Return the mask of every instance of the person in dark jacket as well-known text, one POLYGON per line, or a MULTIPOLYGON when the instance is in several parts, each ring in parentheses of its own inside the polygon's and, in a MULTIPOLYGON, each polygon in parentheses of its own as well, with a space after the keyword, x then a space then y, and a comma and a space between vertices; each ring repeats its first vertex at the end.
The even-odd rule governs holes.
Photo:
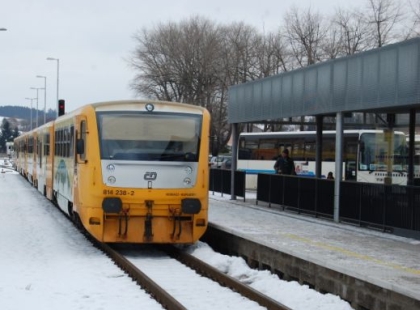
POLYGON ((288 149, 284 149, 282 152, 282 156, 277 159, 274 166, 275 171, 279 174, 290 175, 296 175, 295 169, 295 165, 293 159, 289 157, 289 153, 288 149))
POLYGON ((329 172, 327 176, 327 179, 334 180, 333 173, 331 172, 329 172))

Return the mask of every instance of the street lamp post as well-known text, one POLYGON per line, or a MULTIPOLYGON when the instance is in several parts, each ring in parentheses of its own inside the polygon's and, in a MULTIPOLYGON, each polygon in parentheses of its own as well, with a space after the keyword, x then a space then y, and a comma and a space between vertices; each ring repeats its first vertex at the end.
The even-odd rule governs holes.
POLYGON ((59 59, 57 58, 49 57, 45 59, 50 60, 52 60, 57 62, 57 92, 56 90, 57 94, 55 95, 57 95, 57 99, 56 104, 57 112, 56 117, 58 117, 58 112, 59 96, 59 59))
POLYGON ((43 124, 47 123, 46 122, 46 84, 47 86, 46 82, 46 78, 47 80, 46 76, 37 75, 36 77, 39 78, 43 78, 44 80, 44 113, 43 124))
POLYGON ((32 130, 33 123, 32 114, 32 107, 33 107, 32 103, 34 99, 37 99, 35 98, 25 98, 26 100, 30 100, 31 102, 30 117, 30 130, 32 130))
POLYGON ((38 127, 38 102, 39 100, 38 101, 39 95, 38 97, 39 92, 37 92, 41 89, 42 90, 43 88, 39 88, 31 87, 31 89, 33 89, 37 91, 36 102, 36 127, 38 127))

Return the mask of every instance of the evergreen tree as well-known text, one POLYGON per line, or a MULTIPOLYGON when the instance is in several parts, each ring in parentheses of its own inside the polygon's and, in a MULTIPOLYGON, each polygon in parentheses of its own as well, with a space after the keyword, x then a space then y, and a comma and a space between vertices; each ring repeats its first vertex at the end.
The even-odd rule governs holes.
POLYGON ((6 151, 6 142, 14 141, 12 140, 15 138, 14 134, 15 134, 12 130, 10 124, 8 120, 4 118, 2 122, 1 129, 0 145, 0 149, 4 152, 6 151))

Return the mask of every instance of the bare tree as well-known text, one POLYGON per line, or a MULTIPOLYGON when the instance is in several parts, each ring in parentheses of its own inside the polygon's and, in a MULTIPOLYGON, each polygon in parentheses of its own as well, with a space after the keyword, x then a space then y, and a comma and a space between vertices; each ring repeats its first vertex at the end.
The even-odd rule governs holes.
POLYGON ((338 26, 341 45, 342 47, 341 52, 345 55, 351 55, 368 49, 369 30, 368 25, 364 22, 364 18, 362 13, 356 9, 357 10, 345 10, 338 8, 333 18, 333 23, 338 26))
POLYGON ((343 53, 343 38, 340 34, 340 29, 332 22, 331 22, 326 33, 325 40, 323 40, 323 42, 321 46, 324 56, 325 59, 334 59, 342 55, 343 53))
POLYGON ((240 83, 242 83, 259 78, 260 74, 258 70, 258 65, 256 56, 258 52, 257 49, 258 42, 260 41, 260 36, 255 28, 244 23, 240 22, 241 23, 236 23, 223 27, 223 43, 222 45, 223 63, 226 70, 229 85, 234 85, 240 83))
POLYGON ((410 20, 411 24, 408 31, 408 36, 406 37, 416 37, 420 36, 420 0, 409 0, 409 6, 411 10, 410 20))
POLYGON ((177 101, 182 101, 182 90, 179 84, 179 80, 173 58, 175 42, 178 42, 177 38, 181 36, 175 24, 169 24, 167 25, 160 25, 155 29, 150 31, 144 28, 141 32, 137 33, 134 37, 138 44, 138 46, 133 54, 130 64, 137 73, 131 85, 137 94, 160 100, 177 101))
POLYGON ((129 64, 138 72, 131 85, 134 90, 138 93, 161 100, 187 102, 209 108, 211 94, 217 86, 217 72, 213 71, 220 69, 213 65, 219 57, 219 43, 217 27, 210 21, 199 17, 195 17, 178 24, 170 23, 158 25, 155 29, 150 30, 144 29, 134 37, 138 45, 129 64))
POLYGON ((310 8, 304 10, 293 7, 285 16, 285 24, 286 36, 292 53, 299 67, 304 67, 310 65, 322 60, 323 54, 321 47, 326 35, 327 29, 322 16, 318 13, 313 13, 310 8))
POLYGON ((398 0, 367 0, 367 9, 363 15, 364 22, 368 25, 370 30, 371 40, 373 43, 372 47, 378 47, 395 42, 405 38, 401 31, 398 27, 404 19, 404 15, 401 4, 398 0))
POLYGON ((212 116, 212 134, 217 137, 218 148, 222 148, 228 141, 230 137, 230 127, 227 120, 227 90, 229 85, 224 83, 226 68, 221 60, 223 51, 222 44, 223 37, 221 32, 222 28, 207 19, 199 17, 193 17, 176 24, 172 23, 161 24, 150 30, 144 29, 133 37, 138 44, 129 63, 136 70, 137 74, 133 80, 131 86, 137 93, 153 99, 183 102, 202 106, 208 109, 212 116))
POLYGON ((288 71, 289 61, 290 55, 287 49, 286 45, 284 41, 284 36, 279 32, 277 33, 269 33, 265 36, 261 36, 257 46, 257 54, 256 54, 258 66, 258 70, 260 73, 260 78, 266 77, 283 72, 288 71))

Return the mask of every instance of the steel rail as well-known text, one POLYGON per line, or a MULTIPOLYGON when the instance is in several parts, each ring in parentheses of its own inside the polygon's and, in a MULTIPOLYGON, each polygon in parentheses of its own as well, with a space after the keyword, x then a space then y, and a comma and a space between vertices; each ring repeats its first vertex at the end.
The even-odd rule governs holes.
POLYGON ((292 310, 284 305, 252 288, 229 276, 221 272, 215 268, 187 253, 186 252, 174 247, 166 247, 165 250, 167 254, 183 263, 202 275, 212 279, 223 286, 225 286, 252 300, 264 307, 271 310, 292 310))
POLYGON ((165 309, 172 310, 186 310, 187 308, 180 303, 155 282, 151 279, 144 273, 141 271, 128 260, 110 247, 107 244, 98 242, 95 241, 95 246, 96 246, 105 253, 123 270, 145 290, 153 296, 165 309))

